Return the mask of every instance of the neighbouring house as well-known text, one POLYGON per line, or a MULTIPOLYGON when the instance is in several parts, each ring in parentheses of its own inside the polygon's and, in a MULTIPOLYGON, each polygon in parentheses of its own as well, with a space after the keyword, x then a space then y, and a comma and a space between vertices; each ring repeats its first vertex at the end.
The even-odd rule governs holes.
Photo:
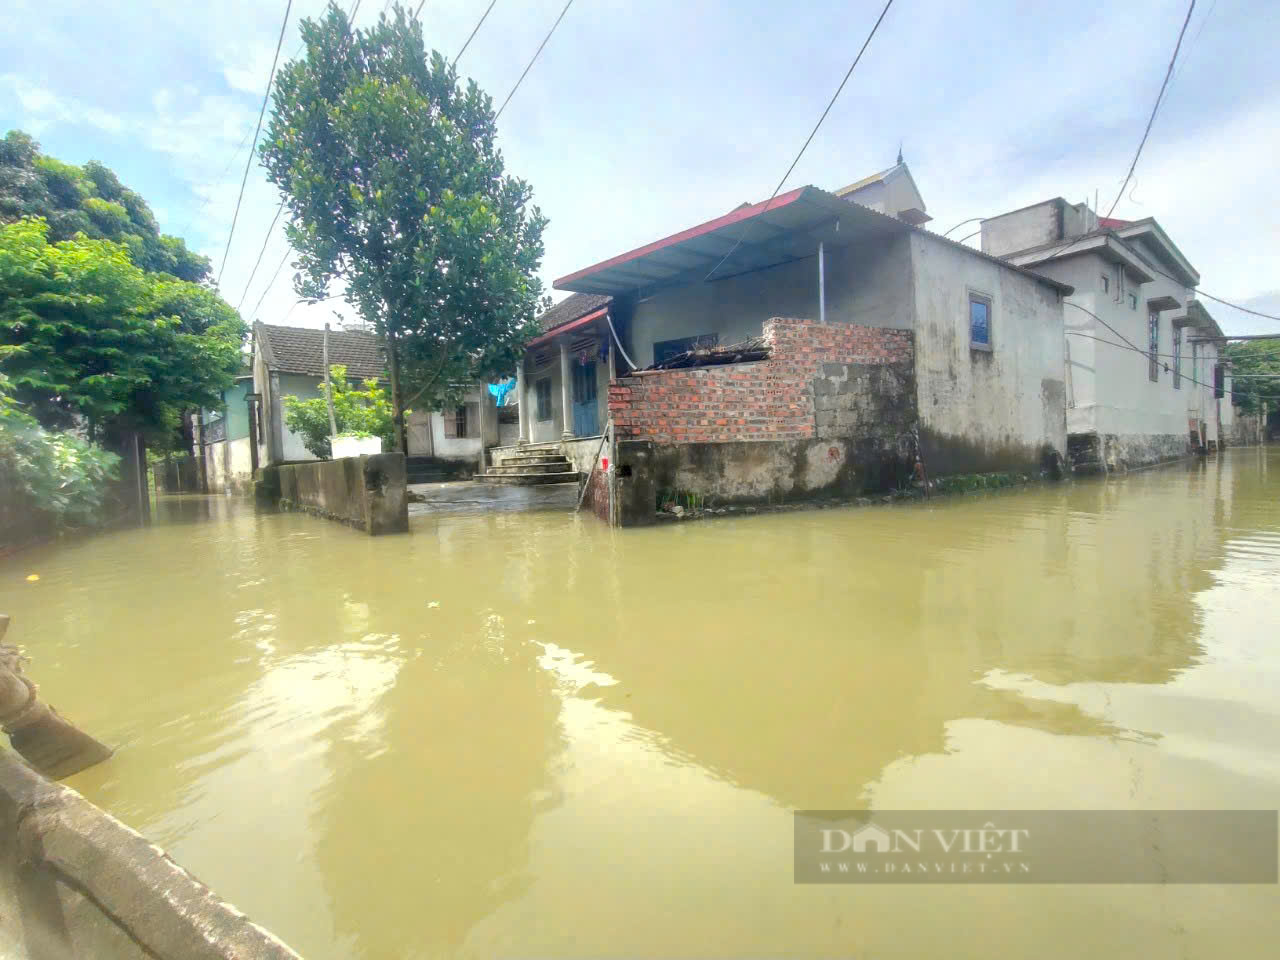
POLYGON ((581 472, 590 472, 608 419, 615 425, 610 447, 613 480, 590 487, 595 510, 624 525, 653 521, 658 500, 682 493, 724 503, 771 502, 892 489, 926 473, 931 479, 963 473, 1056 471, 1066 451, 1063 302, 1072 285, 924 231, 924 203, 902 163, 835 194, 808 185, 756 203, 564 276, 554 286, 574 294, 543 317, 543 333, 530 344, 518 373, 520 441, 557 448, 581 472))
MULTIPOLYGON (((258 462, 264 464, 317 459, 285 422, 283 397, 293 395, 303 399, 322 396, 324 369, 324 330, 257 323, 253 327, 253 390, 257 420, 258 462)), ((463 404, 454 410, 431 412, 411 409, 405 420, 411 480, 433 478, 471 472, 484 446, 500 442, 500 419, 513 419, 509 415, 497 416, 493 397, 483 386, 465 391, 463 404)), ((343 364, 351 384, 371 378, 387 384, 385 353, 377 336, 359 331, 329 331, 329 365, 343 364)))
POLYGON ((1232 406, 1220 398, 1230 393, 1230 372, 1218 359, 1223 332, 1195 293, 1200 275, 1154 218, 1129 221, 1099 217, 1088 205, 1055 198, 982 221, 982 250, 1073 286, 1065 313, 1068 446, 1074 467, 1082 471, 1107 471, 1148 465, 1189 455, 1193 450, 1212 452, 1232 433, 1232 406))
POLYGON ((217 409, 205 410, 194 419, 193 439, 198 449, 197 466, 199 477, 188 478, 187 482, 195 481, 198 489, 200 484, 210 493, 249 493, 252 487, 255 462, 253 446, 254 436, 251 432, 250 407, 253 384, 252 364, 247 360, 232 385, 222 392, 222 403, 217 409))

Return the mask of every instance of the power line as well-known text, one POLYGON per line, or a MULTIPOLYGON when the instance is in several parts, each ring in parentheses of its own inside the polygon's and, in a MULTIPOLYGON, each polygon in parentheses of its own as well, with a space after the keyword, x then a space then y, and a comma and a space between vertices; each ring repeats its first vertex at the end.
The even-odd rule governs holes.
POLYGON ((568 0, 531 59, 495 115, 495 123, 516 92, 529 71, 572 4, 574 0, 568 0))
POLYGON ((464 53, 487 18, 497 1, 498 0, 491 0, 491 1, 459 52, 455 57, 453 62, 455 65, 464 53))
MULTIPOLYGON (((1069 305, 1091 316, 1124 342, 1120 344, 1079 331, 1066 330, 1066 334, 1095 340, 1099 342, 1130 350, 1150 359, 1153 357, 1152 351, 1143 349, 1137 346, 1121 333, 1100 317, 1082 306, 1065 300, 1064 305, 1069 305)), ((1206 384, 1200 381, 1193 376, 1182 372, 1180 366, 1181 360, 1186 358, 1177 355, 1161 354, 1157 352, 1154 356, 1158 358, 1162 356, 1176 360, 1179 364, 1177 375, 1201 386, 1217 389, 1216 385, 1206 384)), ((1166 373, 1170 371, 1169 363, 1164 363, 1166 373)))
POLYGON ((265 90, 253 139, 247 159, 233 218, 224 252, 224 257, 216 282, 220 284, 221 277, 225 269, 238 218, 239 211, 243 197, 257 142, 276 69, 279 55, 291 10, 292 0, 287 0, 286 11, 282 22, 267 86, 265 90))
MULTIPOLYGON (((888 0, 839 85, 800 150, 775 188, 760 215, 767 213, 778 193, 802 157, 844 88, 895 0, 888 0)), ((704 278, 704 282, 708 281, 741 244, 758 218, 754 216, 746 225, 733 246, 707 274, 704 278)))
MULTIPOLYGON (((1280 321, 1280 316, 1269 314, 1244 307, 1207 293, 1202 291, 1196 291, 1196 296, 1201 296, 1240 311, 1262 318, 1273 320, 1280 321)), ((1167 274, 1161 274, 1167 277, 1167 274)))
POLYGON ((1153 107, 1144 132, 1126 176, 1107 214, 1109 218, 1122 197, 1133 174, 1151 130, 1174 69, 1175 63, 1195 7, 1196 0, 1191 0, 1161 87, 1153 107))
POLYGON ((1168 97, 1190 58, 1195 46, 1216 9, 1218 0, 1214 0, 1208 11, 1202 19, 1196 33, 1187 44, 1187 55, 1183 57, 1182 62, 1175 70, 1170 80, 1164 96, 1168 97))
POLYGON ((285 206, 285 201, 282 199, 264 238, 263 244, 246 284, 236 310, 239 311, 248 294, 250 287, 262 260, 275 227, 285 206))
POLYGON ((1084 307, 1076 303, 1064 300, 1064 305, 1073 307, 1085 313, 1101 324, 1122 340, 1132 349, 1145 353, 1149 353, 1149 351, 1143 351, 1131 342, 1127 337, 1096 314, 1084 307))
MULTIPOLYGON (((1090 339, 1108 345, 1135 352, 1149 359, 1150 353, 1127 343, 1119 343, 1079 331, 1066 331, 1067 335, 1090 339)), ((1216 390, 1217 385, 1202 382, 1193 376, 1179 371, 1179 377, 1199 386, 1216 390)), ((1262 397, 1262 395, 1241 393, 1233 389, 1231 392, 1233 396, 1246 396, 1256 398, 1262 397)), ((1166 372, 1172 372, 1167 363, 1162 365, 1166 372)), ((1231 375, 1234 381, 1236 376, 1233 372, 1231 375)))
POLYGON ((972 217, 958 223, 940 236, 947 237, 958 228, 974 221, 985 219, 982 217, 972 217))
POLYGON ((287 248, 285 253, 271 279, 263 291, 252 312, 255 318, 268 292, 270 291, 292 252, 292 248, 287 248))
MULTIPOLYGON (((265 236, 262 247, 256 260, 237 307, 238 312, 243 304, 247 296, 253 280, 260 265, 271 237, 273 231, 286 204, 286 199, 282 198, 276 212, 265 236)), ((267 294, 278 277, 283 265, 283 261, 281 265, 276 271, 266 289, 264 289, 262 296, 258 302, 259 307, 267 294)), ((355 1, 347 18, 354 29, 354 19, 363 0, 355 0, 355 1)), ((274 64, 272 74, 268 84, 267 95, 269 95, 274 78, 274 64)), ((390 4, 392 0, 386 0, 383 13, 390 4)), ((299 45, 298 52, 302 50, 305 45, 305 41, 299 45)), ((288 250, 285 254, 285 260, 288 256, 288 250)), ((261 114, 259 120, 259 127, 261 123, 261 114)), ((254 313, 256 313, 258 307, 256 305, 254 313)), ((252 159, 252 150, 249 158, 252 159)), ((264 108, 266 99, 264 95, 264 108)), ((234 231, 234 219, 232 229, 234 231)), ((225 267, 225 255, 223 267, 225 267)), ((244 189, 242 184, 242 195, 244 189)), ((287 22, 287 12, 286 14, 286 24, 287 22)), ((239 205, 237 204, 237 214, 239 205)), ((230 237, 228 243, 230 243, 230 237)))

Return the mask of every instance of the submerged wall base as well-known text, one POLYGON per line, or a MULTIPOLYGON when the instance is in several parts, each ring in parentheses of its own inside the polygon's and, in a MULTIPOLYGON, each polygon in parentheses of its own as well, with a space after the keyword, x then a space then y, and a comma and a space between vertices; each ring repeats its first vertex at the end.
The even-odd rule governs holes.
POLYGON ((1097 474, 1126 471, 1187 458, 1193 454, 1188 435, 1150 434, 1115 434, 1090 432, 1070 434, 1068 438, 1068 450, 1073 472, 1077 474, 1097 474))
MULTIPOLYGON (((384 454, 283 465, 271 468, 278 474, 278 503, 282 508, 302 511, 342 522, 374 535, 408 531, 408 522, 405 457, 401 453, 384 454)), ((260 482, 259 490, 270 489, 270 482, 260 482)))

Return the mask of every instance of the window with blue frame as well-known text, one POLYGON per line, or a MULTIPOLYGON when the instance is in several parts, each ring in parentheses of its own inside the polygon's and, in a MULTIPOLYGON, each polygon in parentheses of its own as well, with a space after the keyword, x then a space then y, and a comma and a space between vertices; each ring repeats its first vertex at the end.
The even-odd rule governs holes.
POLYGON ((982 350, 992 350, 991 330, 992 310, 992 302, 991 298, 981 294, 970 292, 968 297, 970 342, 971 348, 982 350))

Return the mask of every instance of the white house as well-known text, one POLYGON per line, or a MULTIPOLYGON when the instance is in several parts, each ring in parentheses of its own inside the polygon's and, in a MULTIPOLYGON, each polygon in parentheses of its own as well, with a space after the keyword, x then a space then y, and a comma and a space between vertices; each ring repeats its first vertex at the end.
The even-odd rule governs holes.
POLYGON ((1230 387, 1228 372, 1217 364, 1222 331, 1195 294, 1200 275, 1154 218, 1129 221, 1101 218, 1084 203, 1072 204, 1058 197, 982 221, 982 251, 1072 285, 1064 314, 1068 444, 1075 467, 1081 470, 1126 469, 1186 456, 1193 450, 1215 451, 1232 418, 1230 403, 1219 399, 1230 387))

